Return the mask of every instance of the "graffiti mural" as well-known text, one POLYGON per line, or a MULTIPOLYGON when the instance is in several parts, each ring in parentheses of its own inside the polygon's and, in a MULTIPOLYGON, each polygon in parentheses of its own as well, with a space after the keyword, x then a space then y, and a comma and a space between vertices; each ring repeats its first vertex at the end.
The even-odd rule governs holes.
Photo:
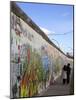
POLYGON ((10 81, 11 87, 11 98, 28 97, 36 96, 37 95, 43 91, 50 85, 50 81, 52 80, 52 75, 54 79, 60 72, 61 74, 61 64, 63 67, 64 61, 64 56, 62 57, 63 54, 62 54, 51 45, 35 31, 25 22, 22 19, 12 12, 11 13, 11 23, 10 21, 11 27, 11 37, 10 41, 11 47, 11 83, 10 81))
POLYGON ((12 91, 13 93, 12 92, 13 97, 29 97, 39 94, 37 93, 43 90, 43 88, 46 88, 46 82, 49 81, 49 57, 46 50, 45 46, 41 45, 40 50, 38 53, 37 48, 33 48, 31 44, 30 46, 30 43, 27 43, 26 40, 25 41, 22 41, 23 38, 22 38, 24 35, 25 40, 27 37, 28 41, 32 42, 32 40, 34 37, 34 35, 29 32, 26 31, 28 30, 24 30, 24 28, 20 25, 22 24, 20 18, 18 18, 15 14, 11 13, 11 53, 14 55, 10 57, 12 58, 11 62, 16 68, 17 66, 17 70, 13 73, 15 73, 15 76, 12 76, 17 78, 16 82, 13 80, 14 81, 12 85, 12 91), (15 90, 13 89, 14 87, 15 89, 17 84, 17 89, 15 90), (39 54, 40 51, 43 54, 39 54), (16 92, 14 96, 14 91, 16 92))

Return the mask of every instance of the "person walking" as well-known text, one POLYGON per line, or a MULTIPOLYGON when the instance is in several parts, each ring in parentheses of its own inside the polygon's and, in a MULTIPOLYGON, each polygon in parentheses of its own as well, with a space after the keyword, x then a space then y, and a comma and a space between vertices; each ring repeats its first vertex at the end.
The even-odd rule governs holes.
POLYGON ((70 80, 70 76, 71 72, 70 63, 68 63, 67 66, 67 84, 69 84, 70 80))
POLYGON ((62 74, 63 84, 65 84, 67 80, 67 74, 66 65, 64 65, 64 67, 62 69, 62 74))

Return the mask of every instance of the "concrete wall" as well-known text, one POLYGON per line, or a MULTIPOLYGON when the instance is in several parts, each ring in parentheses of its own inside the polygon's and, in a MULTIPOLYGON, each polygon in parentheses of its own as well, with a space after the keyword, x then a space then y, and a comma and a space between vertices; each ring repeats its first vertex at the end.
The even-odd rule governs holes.
POLYGON ((11 12, 11 97, 13 97, 13 95, 12 95, 12 88, 16 82, 17 83, 17 76, 20 76, 21 78, 20 82, 22 83, 20 84, 21 89, 20 92, 22 92, 19 94, 17 92, 16 97, 29 97, 29 96, 32 96, 39 93, 44 90, 44 88, 47 88, 48 85, 49 85, 49 82, 50 82, 51 78, 52 75, 54 75, 54 78, 56 78, 61 72, 62 71, 62 68, 64 64, 67 64, 68 62, 71 62, 71 65, 73 63, 73 60, 65 56, 63 53, 62 53, 56 48, 54 46, 48 43, 40 34, 35 31, 35 30, 30 27, 26 22, 24 22, 22 19, 15 15, 13 12, 11 12), (28 84, 27 84, 28 82, 26 82, 26 76, 29 76, 30 78, 28 79, 29 80, 29 87, 28 84), (35 87, 32 87, 32 84, 34 84, 32 81, 37 81, 35 82, 35 87), (45 80, 43 78, 45 76, 45 73, 47 77, 45 80), (23 89, 26 90, 25 93, 23 94, 23 89), (25 80, 24 83, 22 82, 25 77, 25 80), (33 80, 31 76, 33 75, 33 80), (28 88, 30 88, 29 91, 28 91, 28 88), (29 91, 31 92, 29 95, 29 91), (40 71, 42 70, 41 74, 40 71), (41 75, 42 72, 44 73, 41 75), (46 86, 45 86, 45 83, 46 83, 46 86), (34 76, 34 74, 36 75, 34 76), (39 76, 40 74, 41 76, 39 76), (28 93, 26 91, 28 91, 28 93), (39 80, 42 79, 42 80, 39 80), (46 80, 46 82, 45 81, 46 80), (26 83, 26 85, 25 84, 26 83), (24 86, 24 88, 23 87, 24 86))

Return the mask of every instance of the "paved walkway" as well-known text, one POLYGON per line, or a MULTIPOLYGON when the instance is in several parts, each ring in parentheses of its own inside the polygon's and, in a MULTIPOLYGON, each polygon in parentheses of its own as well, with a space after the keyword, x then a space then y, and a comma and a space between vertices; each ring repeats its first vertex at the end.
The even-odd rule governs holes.
POLYGON ((67 84, 63 85, 60 77, 59 77, 54 84, 50 85, 47 89, 44 89, 46 90, 42 92, 37 96, 57 96, 60 95, 58 96, 63 95, 67 95, 71 94, 70 91, 70 83, 68 86, 67 84))
POLYGON ((74 76, 73 72, 74 74, 73 66, 72 64, 71 77, 70 76, 71 80, 70 78, 70 84, 69 85, 65 84, 65 85, 62 84, 62 80, 61 77, 58 78, 55 83, 51 85, 48 87, 46 88, 48 89, 46 89, 42 92, 39 94, 37 95, 40 96, 58 96, 65 95, 74 94, 74 88, 73 90, 74 86, 74 76))

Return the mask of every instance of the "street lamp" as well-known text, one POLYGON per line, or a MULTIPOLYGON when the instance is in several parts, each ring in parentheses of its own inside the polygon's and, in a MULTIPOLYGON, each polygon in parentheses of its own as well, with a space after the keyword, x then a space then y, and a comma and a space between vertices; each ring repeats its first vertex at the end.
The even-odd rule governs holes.
POLYGON ((66 55, 69 57, 73 57, 72 58, 74 57, 73 48, 69 47, 68 46, 69 49, 67 53, 66 51, 66 55))
POLYGON ((70 51, 71 49, 72 52, 73 53, 73 48, 69 47, 68 47, 70 51))
POLYGON ((53 39, 50 40, 54 40, 58 45, 59 50, 60 48, 60 46, 57 40, 53 39))

